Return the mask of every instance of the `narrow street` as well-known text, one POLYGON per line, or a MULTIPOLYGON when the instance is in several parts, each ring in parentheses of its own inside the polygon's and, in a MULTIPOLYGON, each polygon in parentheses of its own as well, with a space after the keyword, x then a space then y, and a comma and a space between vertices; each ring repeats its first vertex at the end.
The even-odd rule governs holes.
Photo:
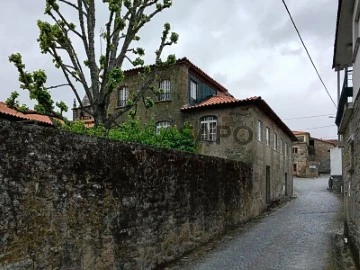
POLYGON ((340 208, 340 200, 332 193, 327 190, 328 175, 317 179, 294 179, 294 185, 297 198, 278 210, 272 213, 250 228, 246 230, 194 262, 180 268, 182 269, 193 270, 227 269, 266 270, 272 269, 281 270, 301 269, 314 270, 327 269, 331 234, 339 214, 340 208))

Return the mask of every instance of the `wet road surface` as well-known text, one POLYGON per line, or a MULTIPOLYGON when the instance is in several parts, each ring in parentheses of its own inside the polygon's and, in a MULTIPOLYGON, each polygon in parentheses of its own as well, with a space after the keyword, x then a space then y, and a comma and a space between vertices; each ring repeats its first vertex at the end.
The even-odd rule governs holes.
POLYGON ((234 269, 259 270, 293 270, 297 269, 316 270, 326 269, 329 253, 332 226, 338 217, 340 209, 340 199, 327 190, 328 175, 317 179, 294 179, 294 186, 296 198, 280 209, 272 213, 250 228, 236 236, 231 240, 221 245, 197 260, 180 268, 186 270, 206 270, 219 269, 230 270, 234 269))

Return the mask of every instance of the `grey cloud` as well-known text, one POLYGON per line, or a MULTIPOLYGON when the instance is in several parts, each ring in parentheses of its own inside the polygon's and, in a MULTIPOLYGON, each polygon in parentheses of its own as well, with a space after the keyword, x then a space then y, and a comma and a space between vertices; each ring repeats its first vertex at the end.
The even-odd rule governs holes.
MULTIPOLYGON (((163 53, 175 53, 179 57, 187 56, 197 65, 229 89, 234 96, 241 98, 260 94, 282 118, 327 113, 334 110, 333 106, 320 84, 308 60, 301 51, 302 47, 281 1, 247 0, 173 0, 174 6, 153 19, 141 32, 142 40, 135 46, 143 46, 146 51, 146 62, 151 63, 154 58, 154 52, 159 43, 164 22, 170 22, 174 31, 180 34, 179 43, 163 53)), ((47 71, 50 84, 63 83, 62 76, 52 65, 51 58, 40 54, 36 40, 38 33, 35 20, 43 16, 44 1, 11 0, 3 4, 0 13, 0 37, 2 41, 0 48, 0 67, 3 84, 0 93, 0 100, 4 100, 12 90, 18 89, 17 72, 7 59, 8 55, 15 51, 22 51, 28 70, 41 68, 47 71)), ((287 0, 288 5, 318 67, 332 94, 336 92, 336 77, 331 68, 331 63, 337 4, 331 0, 287 0)), ((74 95, 67 88, 52 90, 55 100, 64 100, 71 107, 74 95)), ((327 119, 316 119, 309 123, 295 122, 288 123, 291 128, 298 129, 306 127, 327 125, 327 119)), ((99 9, 97 34, 106 19, 106 11, 99 9)), ((329 135, 329 130, 315 130, 317 136, 329 135)), ((97 40, 98 52, 100 53, 99 39, 97 40)), ((28 98, 22 97, 22 102, 27 102, 28 98)))
POLYGON ((305 49, 298 47, 300 48, 294 48, 296 49, 290 48, 290 47, 286 45, 286 46, 280 48, 280 54, 284 56, 291 55, 300 55, 304 50, 305 49))

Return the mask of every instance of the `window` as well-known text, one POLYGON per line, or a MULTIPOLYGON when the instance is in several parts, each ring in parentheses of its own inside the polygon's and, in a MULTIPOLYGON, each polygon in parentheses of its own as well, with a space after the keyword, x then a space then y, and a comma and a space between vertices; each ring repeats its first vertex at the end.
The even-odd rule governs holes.
POLYGON ((277 142, 278 138, 276 133, 273 133, 274 141, 274 150, 277 150, 278 148, 278 140, 277 142))
POLYGON ((293 147, 292 151, 295 155, 296 154, 298 153, 298 148, 297 147, 293 147))
POLYGON ((159 100, 162 101, 166 101, 170 100, 171 84, 170 80, 164 80, 159 83, 159 86, 161 93, 159 97, 159 100))
POLYGON ((156 134, 159 135, 161 130, 161 129, 165 128, 169 128, 171 126, 171 122, 169 121, 160 121, 156 123, 156 134))
POLYGON ((283 149, 284 141, 281 137, 280 144, 280 153, 283 154, 283 149))
POLYGON ((123 87, 119 89, 118 94, 118 107, 125 107, 126 105, 129 93, 128 89, 127 87, 123 87))
POLYGON ((299 142, 305 142, 305 136, 296 136, 299 142))
POLYGON ((260 121, 258 121, 258 141, 261 142, 262 142, 262 135, 263 123, 260 121))
POLYGON ((269 146, 270 146, 270 130, 267 126, 266 128, 266 145, 269 146))
POLYGON ((297 164, 293 164, 293 172, 297 172, 297 164))
POLYGON ((285 148, 284 146, 285 150, 284 148, 285 156, 286 158, 288 154, 288 145, 285 141, 285 148))
POLYGON ((198 89, 198 85, 195 81, 191 80, 190 81, 190 98, 193 100, 197 100, 198 89))
POLYGON ((201 129, 201 140, 206 141, 216 141, 217 135, 217 118, 214 116, 205 116, 207 117, 203 117, 200 119, 201 129))

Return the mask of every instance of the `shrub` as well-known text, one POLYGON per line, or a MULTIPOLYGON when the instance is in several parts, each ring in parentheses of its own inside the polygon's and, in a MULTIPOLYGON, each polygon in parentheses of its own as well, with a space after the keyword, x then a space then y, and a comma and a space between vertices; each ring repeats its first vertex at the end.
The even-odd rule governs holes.
POLYGON ((131 142, 165 148, 170 149, 174 149, 183 151, 196 153, 197 151, 198 145, 193 135, 191 125, 187 123, 180 129, 175 126, 172 126, 168 128, 164 128, 160 130, 159 134, 156 134, 156 126, 153 121, 149 124, 141 124, 139 120, 135 119, 130 119, 117 127, 114 127, 108 130, 101 126, 86 128, 84 123, 80 121, 75 121, 64 126, 64 129, 75 133, 100 137, 106 137, 110 139, 127 142, 131 142))

